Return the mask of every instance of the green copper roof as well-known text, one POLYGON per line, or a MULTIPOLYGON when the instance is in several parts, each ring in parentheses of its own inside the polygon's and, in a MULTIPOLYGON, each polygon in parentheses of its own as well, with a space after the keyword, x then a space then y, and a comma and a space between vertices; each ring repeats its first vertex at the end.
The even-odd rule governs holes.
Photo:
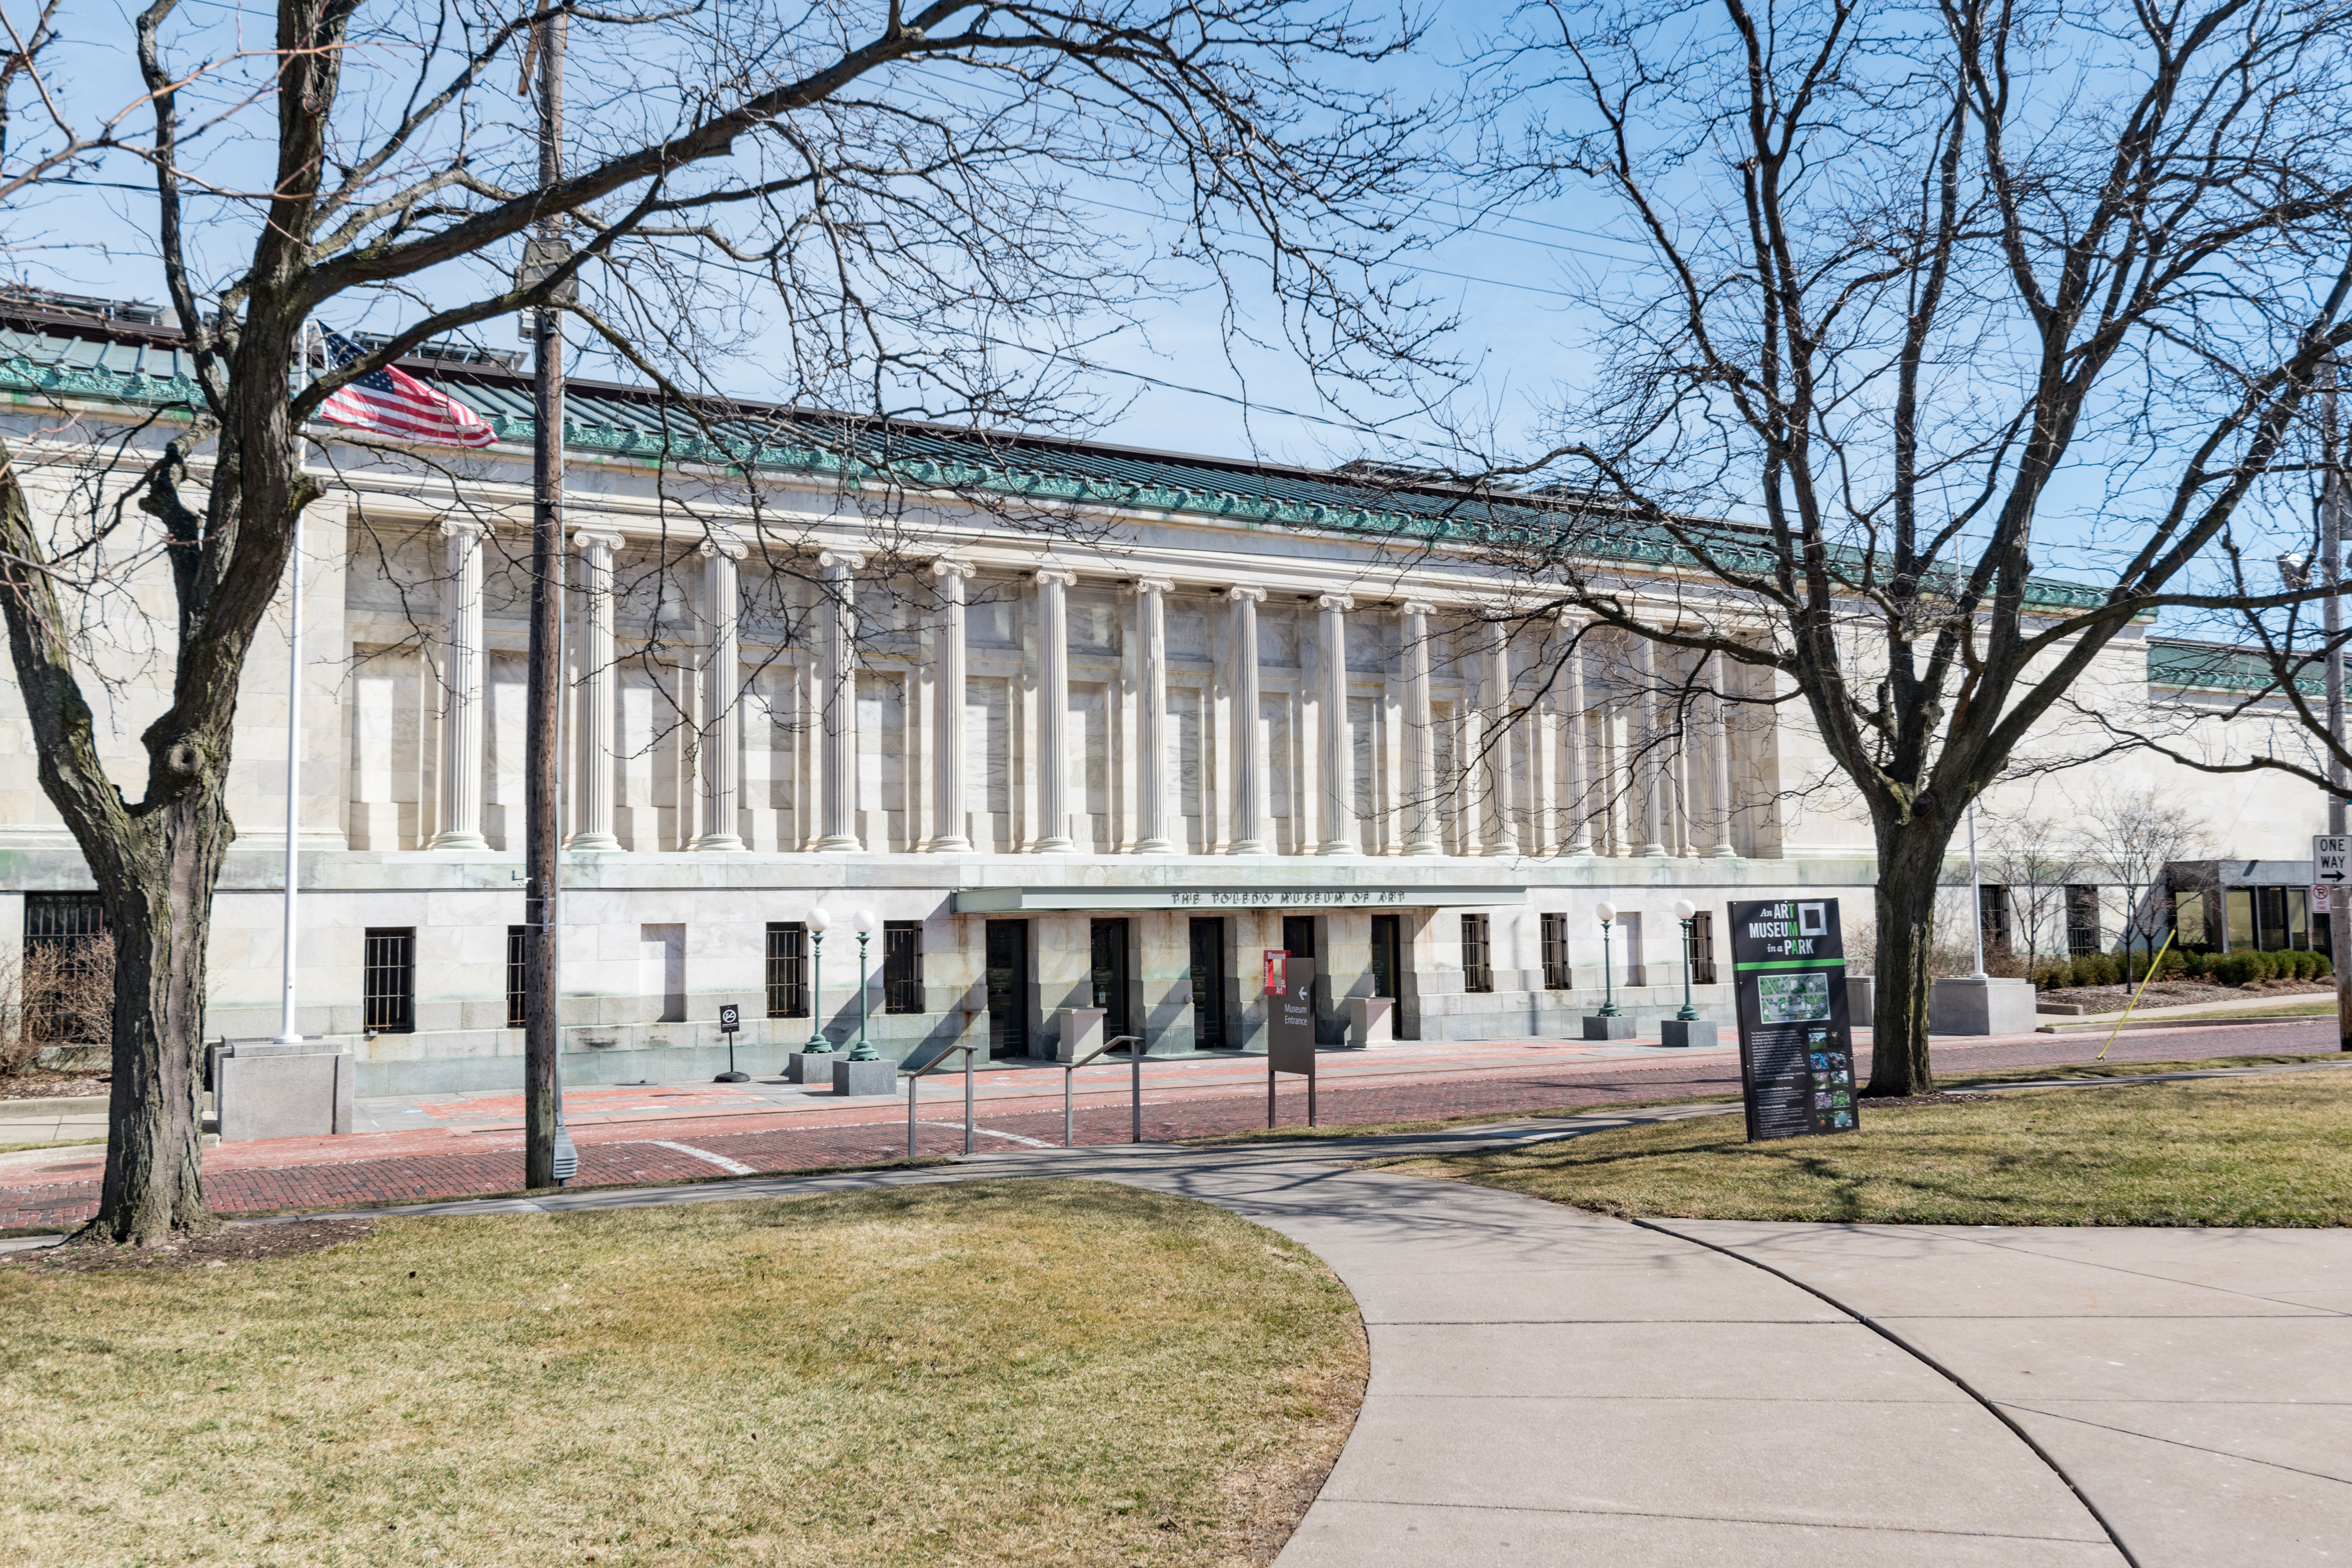
MULTIPOLYGON (((2182 640, 2149 638, 2147 648, 2149 685, 2184 690, 2209 690, 2252 696, 2278 689, 2279 682, 2269 658, 2258 649, 2182 640)), ((2316 696, 2325 692, 2324 671, 2315 661, 2300 665, 2295 671, 2295 690, 2316 696)))
MULTIPOLYGON (((1579 554, 1665 569, 1688 560, 1672 536, 1654 524, 1580 519, 1538 498, 1486 495, 1436 486, 1386 485, 1351 475, 896 421, 855 420, 808 410, 752 406, 698 420, 643 393, 587 383, 567 394, 567 451, 650 463, 723 464, 867 482, 1211 517, 1237 523, 1330 531, 1423 544, 1539 546, 1549 537, 1579 554)), ((0 392, 31 398, 74 397, 158 408, 197 405, 201 398, 183 354, 163 332, 128 333, 100 324, 26 322, 0 329, 0 392)), ((481 412, 502 440, 527 445, 534 434, 530 382, 520 375, 409 360, 402 366, 481 412)), ((1770 549, 1751 531, 1721 524, 1715 547, 1725 564, 1763 575, 1772 568, 1770 549)), ((2090 608, 2106 601, 2102 588, 2039 576, 2031 582, 2031 604, 2048 611, 2090 608)))

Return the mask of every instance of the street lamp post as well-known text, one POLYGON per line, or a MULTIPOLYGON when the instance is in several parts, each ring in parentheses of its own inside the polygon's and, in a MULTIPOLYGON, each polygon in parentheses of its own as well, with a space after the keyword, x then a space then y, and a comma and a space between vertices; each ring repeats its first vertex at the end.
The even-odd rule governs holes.
POLYGON ((811 967, 810 1010, 812 1033, 803 1049, 803 1055, 828 1054, 834 1048, 823 1030, 822 987, 822 937, 831 923, 829 913, 820 907, 810 910, 803 922, 811 937, 811 967))
POLYGON ((1617 911, 1612 903, 1603 900, 1596 906, 1596 914, 1602 927, 1603 956, 1604 1003, 1598 1016, 1603 1017, 1619 1016, 1619 1010, 1613 1003, 1613 974, 1610 946, 1611 928, 1617 911))
POLYGON ((859 947, 860 981, 859 985, 860 1019, 858 1038, 847 1059, 859 1062, 875 1060, 878 1058, 868 1039, 869 1004, 867 948, 876 918, 872 911, 862 910, 856 915, 856 928, 859 947))
POLYGON ((1685 981, 1685 1002, 1675 1016, 1676 1019, 1685 1021, 1696 1020, 1699 1016, 1693 1003, 1691 961, 1696 908, 1690 900, 1683 900, 1675 904, 1673 911, 1682 929, 1683 938, 1682 963, 1685 981))

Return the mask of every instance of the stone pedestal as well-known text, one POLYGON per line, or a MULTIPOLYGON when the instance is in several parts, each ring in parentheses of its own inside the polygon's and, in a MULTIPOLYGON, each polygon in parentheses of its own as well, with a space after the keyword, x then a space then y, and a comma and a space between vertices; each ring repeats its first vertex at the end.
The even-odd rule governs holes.
POLYGON ((803 1084, 823 1084, 831 1082, 831 1064, 841 1058, 839 1052, 814 1053, 797 1050, 787 1054, 785 1074, 788 1082, 803 1084))
POLYGON ((1636 1020, 1625 1016, 1606 1016, 1599 1015, 1589 1015, 1582 1017, 1582 1038, 1591 1041, 1633 1039, 1637 1032, 1636 1020))
POLYGON ((1349 1017, 1348 1045, 1353 1049, 1394 1043, 1394 999, 1381 997, 1352 997, 1346 1000, 1349 1017))
POLYGON ((1856 1027, 1870 1027, 1874 1015, 1874 976, 1849 973, 1845 984, 1850 1024, 1856 1027))
POLYGON ((1718 1024, 1711 1020, 1683 1020, 1672 1018, 1661 1021, 1662 1045, 1672 1047, 1713 1048, 1718 1042, 1718 1024))
POLYGON ((1930 1034, 1990 1036, 2031 1033, 2037 1026, 2035 992, 2029 980, 1967 977, 1936 980, 1931 990, 1929 1018, 1930 1034))
POLYGON ((898 1068, 896 1061, 886 1058, 858 1062, 838 1055, 830 1058, 833 1090, 836 1095, 852 1096, 892 1095, 897 1089, 898 1068))
POLYGON ((221 1141, 339 1134, 352 1131, 354 1059, 349 1052, 323 1052, 245 1044, 224 1050, 213 1065, 221 1141))
POLYGON ((1073 1062, 1097 1050, 1103 1045, 1106 1011, 1098 1008, 1066 1009, 1057 1010, 1056 1059, 1065 1063, 1073 1062))

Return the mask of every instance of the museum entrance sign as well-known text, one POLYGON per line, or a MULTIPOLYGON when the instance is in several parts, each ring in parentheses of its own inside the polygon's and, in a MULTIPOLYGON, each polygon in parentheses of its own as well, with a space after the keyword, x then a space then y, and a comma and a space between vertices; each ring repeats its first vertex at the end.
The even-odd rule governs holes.
POLYGON ((1754 1141, 1856 1130, 1858 1119, 1839 910, 1836 900, 1779 900, 1732 902, 1729 914, 1748 1138, 1754 1141))

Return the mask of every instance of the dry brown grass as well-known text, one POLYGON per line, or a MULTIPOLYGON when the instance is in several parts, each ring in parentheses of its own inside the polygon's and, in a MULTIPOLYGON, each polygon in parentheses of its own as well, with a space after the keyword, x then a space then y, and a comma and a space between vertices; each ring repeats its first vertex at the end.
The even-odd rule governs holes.
POLYGON ((1896 1225, 2336 1226, 2352 1224, 2352 1158, 2341 1133, 2352 1113, 2352 1070, 2113 1087, 2040 1089, 1965 1102, 1897 1105, 1864 1100, 1859 1131, 1748 1143, 1738 1117, 1710 1117, 1608 1131, 1530 1148, 1381 1163, 1392 1168, 1489 1184, 1615 1215, 1896 1225))
POLYGON ((1303 1248, 1206 1205, 1096 1182, 995 1182, 558 1216, 383 1221, 362 1240, 320 1254, 222 1267, 78 1273, 0 1266, 0 1561, 23 1565, 176 1563, 387 1564, 1234 1564, 1269 1562, 1345 1438, 1365 1375, 1362 1333, 1347 1291, 1303 1248))

